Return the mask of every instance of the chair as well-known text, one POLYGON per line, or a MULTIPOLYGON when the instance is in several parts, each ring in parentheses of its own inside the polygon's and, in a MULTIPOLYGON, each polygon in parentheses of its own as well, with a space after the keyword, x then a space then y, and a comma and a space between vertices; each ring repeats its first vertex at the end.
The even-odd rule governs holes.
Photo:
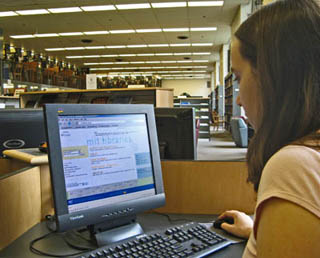
POLYGON ((15 64, 13 72, 13 80, 20 81, 24 80, 22 79, 23 69, 23 65, 19 63, 18 63, 16 64, 15 64))
POLYGON ((218 131, 220 126, 221 126, 222 130, 224 127, 225 121, 223 116, 219 116, 216 112, 212 112, 212 125, 214 130, 218 131))
POLYGON ((232 117, 230 121, 231 131, 232 137, 237 147, 247 147, 248 145, 248 127, 244 120, 242 118, 238 117, 232 117))

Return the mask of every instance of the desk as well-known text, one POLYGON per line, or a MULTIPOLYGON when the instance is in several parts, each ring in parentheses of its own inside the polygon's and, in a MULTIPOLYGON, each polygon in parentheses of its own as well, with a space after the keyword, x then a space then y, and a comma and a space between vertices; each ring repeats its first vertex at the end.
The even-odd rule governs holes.
MULTIPOLYGON (((163 215, 152 213, 145 213, 138 216, 138 220, 144 229, 145 233, 157 229, 165 228, 170 226, 188 222, 189 220, 201 222, 208 222, 213 220, 217 217, 213 215, 169 215, 173 222, 169 222, 167 217, 163 215)), ((34 254, 29 251, 29 242, 34 239, 47 233, 48 231, 44 222, 37 224, 0 252, 0 257, 19 257, 30 258, 41 257, 38 255, 34 254)), ((40 240, 35 246, 43 251, 51 252, 57 254, 65 254, 69 252, 71 253, 75 251, 71 249, 63 242, 62 237, 54 236, 45 240, 40 240)), ((207 257, 222 258, 237 258, 241 257, 245 246, 245 242, 232 245, 221 250, 207 257)))

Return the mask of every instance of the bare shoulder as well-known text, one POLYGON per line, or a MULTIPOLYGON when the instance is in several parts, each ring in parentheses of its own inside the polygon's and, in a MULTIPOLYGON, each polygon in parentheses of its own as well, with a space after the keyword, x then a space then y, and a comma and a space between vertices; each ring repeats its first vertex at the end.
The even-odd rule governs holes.
POLYGON ((256 228, 257 236, 257 247, 258 257, 289 257, 293 258, 297 257, 319 257, 320 249, 318 242, 320 238, 320 218, 302 207, 289 201, 278 198, 271 198, 264 202, 260 208, 259 217, 259 223, 256 228))

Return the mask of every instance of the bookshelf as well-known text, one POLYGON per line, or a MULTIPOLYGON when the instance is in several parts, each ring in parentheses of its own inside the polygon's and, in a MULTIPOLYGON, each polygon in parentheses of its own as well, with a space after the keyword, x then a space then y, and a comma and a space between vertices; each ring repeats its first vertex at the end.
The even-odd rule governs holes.
POLYGON ((43 106, 43 104, 50 103, 86 103, 113 104, 117 103, 119 104, 123 103, 138 104, 152 104, 156 107, 173 107, 173 89, 164 89, 154 87, 156 88, 129 88, 88 90, 67 90, 49 91, 27 92, 20 94, 20 108, 39 108, 43 106))
POLYGON ((236 99, 238 95, 239 91, 239 87, 238 83, 235 79, 235 77, 233 73, 229 73, 225 78, 225 126, 226 130, 230 131, 230 121, 233 116, 240 116, 241 114, 240 108, 236 103, 236 99))
POLYGON ((190 97, 186 98, 175 98, 174 101, 174 107, 191 107, 195 108, 196 116, 200 121, 199 135, 199 139, 200 138, 210 139, 210 111, 209 106, 210 98, 195 98, 190 97))

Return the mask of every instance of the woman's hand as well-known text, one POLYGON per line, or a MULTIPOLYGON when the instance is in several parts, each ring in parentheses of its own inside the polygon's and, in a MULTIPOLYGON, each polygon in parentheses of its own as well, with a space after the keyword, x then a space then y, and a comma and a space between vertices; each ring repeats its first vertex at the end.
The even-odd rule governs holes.
POLYGON ((219 216, 219 220, 220 219, 227 217, 232 217, 234 220, 234 224, 223 223, 221 224, 221 228, 230 233, 234 235, 239 237, 248 239, 250 235, 253 228, 253 221, 250 216, 249 216, 242 212, 234 210, 229 210, 231 211, 226 211, 219 216))

